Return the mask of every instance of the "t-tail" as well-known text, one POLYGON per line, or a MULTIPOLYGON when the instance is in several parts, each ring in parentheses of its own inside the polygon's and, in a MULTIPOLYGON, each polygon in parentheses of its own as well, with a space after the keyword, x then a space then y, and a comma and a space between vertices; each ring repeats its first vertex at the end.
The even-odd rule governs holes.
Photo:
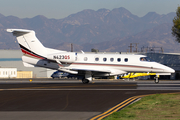
POLYGON ((45 59, 47 56, 47 51, 46 49, 42 44, 37 38, 35 35, 35 32, 31 30, 17 29, 7 29, 7 32, 12 32, 15 37, 16 35, 17 39, 17 40, 20 46, 21 50, 22 51, 24 55, 35 58, 41 59, 45 59))
POLYGON ((13 33, 14 36, 16 36, 18 42, 20 47, 23 54, 22 58, 24 66, 29 67, 44 67, 58 70, 60 67, 64 67, 60 64, 60 61, 57 65, 57 62, 52 60, 47 60, 49 56, 49 54, 58 53, 62 53, 66 51, 62 51, 49 48, 43 46, 42 44, 37 38, 34 31, 33 30, 17 29, 7 29, 7 32, 9 32, 13 33))

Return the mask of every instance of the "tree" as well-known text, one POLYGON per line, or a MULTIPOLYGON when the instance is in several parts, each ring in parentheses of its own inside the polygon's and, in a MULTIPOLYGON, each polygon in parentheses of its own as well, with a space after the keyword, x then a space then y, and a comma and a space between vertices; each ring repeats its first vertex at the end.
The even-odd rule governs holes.
POLYGON ((91 51, 92 52, 96 52, 96 53, 100 51, 97 49, 92 48, 91 51))
POLYGON ((173 20, 172 33, 173 36, 176 37, 176 41, 180 43, 180 5, 177 9, 176 13, 177 17, 176 15, 173 20))

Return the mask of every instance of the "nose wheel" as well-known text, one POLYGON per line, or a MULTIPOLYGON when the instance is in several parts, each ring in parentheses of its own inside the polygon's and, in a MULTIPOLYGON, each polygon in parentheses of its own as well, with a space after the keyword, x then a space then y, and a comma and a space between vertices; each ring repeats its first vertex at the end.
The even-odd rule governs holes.
POLYGON ((154 78, 155 78, 155 83, 158 84, 159 82, 159 78, 158 80, 159 76, 160 75, 156 75, 154 78))
POLYGON ((160 82, 159 81, 158 77, 155 77, 155 82, 156 84, 160 82))

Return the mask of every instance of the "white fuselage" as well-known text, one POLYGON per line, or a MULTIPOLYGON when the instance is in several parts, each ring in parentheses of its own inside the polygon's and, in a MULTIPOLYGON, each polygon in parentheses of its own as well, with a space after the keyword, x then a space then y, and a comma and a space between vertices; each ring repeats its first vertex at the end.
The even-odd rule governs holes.
MULTIPOLYGON (((110 72, 106 75, 116 75, 129 72, 151 72, 166 73, 170 73, 174 71, 174 70, 168 67, 158 63, 146 60, 144 61, 139 60, 142 58, 146 58, 146 56, 142 55, 137 55, 119 54, 93 54, 75 53, 71 53, 75 55, 76 56, 72 56, 74 61, 68 62, 64 62, 64 60, 60 59, 55 59, 57 60, 61 63, 64 68, 70 70, 77 70, 82 71, 80 70, 91 71, 95 71, 110 72)), ((68 57, 68 53, 67 51, 67 55, 68 57)), ((53 58, 52 60, 54 60, 53 58)), ((104 73, 103 75, 105 75, 104 73)), ((71 55, 70 56, 71 58, 71 55)))

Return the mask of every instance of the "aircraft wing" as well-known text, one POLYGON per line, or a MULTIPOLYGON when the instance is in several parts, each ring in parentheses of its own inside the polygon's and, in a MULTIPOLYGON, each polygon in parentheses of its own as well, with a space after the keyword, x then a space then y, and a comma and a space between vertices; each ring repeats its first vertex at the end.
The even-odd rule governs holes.
POLYGON ((73 68, 70 70, 77 71, 86 71, 99 72, 110 73, 112 71, 108 70, 100 69, 86 68, 73 68))
POLYGON ((83 71, 85 74, 86 71, 94 73, 105 73, 111 75, 117 75, 127 73, 126 71, 119 70, 117 69, 103 68, 104 69, 100 68, 74 68, 70 69, 73 71, 77 71, 82 73, 83 71))

